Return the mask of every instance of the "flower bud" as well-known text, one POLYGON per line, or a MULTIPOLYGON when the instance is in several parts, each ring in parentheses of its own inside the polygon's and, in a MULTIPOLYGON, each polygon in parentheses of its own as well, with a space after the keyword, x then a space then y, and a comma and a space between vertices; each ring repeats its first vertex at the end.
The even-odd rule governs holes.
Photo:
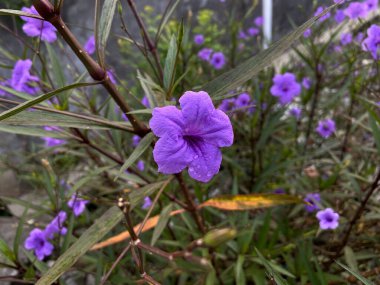
POLYGON ((203 244, 206 246, 212 247, 216 247, 226 242, 235 238, 237 233, 238 232, 234 229, 228 228, 225 228, 221 229, 216 229, 209 232, 204 236, 203 240, 203 244))

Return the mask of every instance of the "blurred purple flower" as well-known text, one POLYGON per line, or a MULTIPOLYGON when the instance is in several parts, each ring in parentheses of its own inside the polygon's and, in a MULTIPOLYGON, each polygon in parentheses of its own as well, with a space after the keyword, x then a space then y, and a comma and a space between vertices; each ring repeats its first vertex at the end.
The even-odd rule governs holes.
POLYGON ((311 86, 312 82, 310 78, 308 77, 304 77, 302 80, 302 85, 305 89, 309 90, 311 86))
POLYGON ((113 72, 114 71, 108 70, 107 69, 107 74, 110 80, 113 84, 117 84, 117 81, 113 72))
POLYGON ((359 32, 356 37, 356 41, 359 43, 362 43, 363 40, 365 35, 364 34, 363 32, 359 32))
POLYGON ((145 167, 145 165, 144 161, 140 160, 138 161, 136 167, 137 165, 137 169, 141 170, 139 171, 144 171, 145 167))
POLYGON ((343 47, 344 46, 345 46, 351 43, 352 41, 352 34, 350 33, 345 33, 341 34, 341 36, 340 41, 343 47))
POLYGON ((226 113, 234 109, 235 109, 235 101, 237 101, 233 98, 227 98, 229 99, 224 99, 219 106, 218 109, 226 113))
POLYGON ((376 60, 380 58, 379 56, 380 38, 380 26, 373 24, 368 28, 367 32, 367 36, 362 43, 362 49, 365 51, 369 51, 374 59, 376 60))
POLYGON ((152 201, 148 196, 144 198, 144 202, 142 206, 142 209, 146 209, 150 208, 152 204, 152 201))
POLYGON ((27 93, 32 95, 38 92, 38 87, 33 86, 29 85, 34 82, 38 82, 39 78, 30 74, 30 70, 32 66, 32 62, 29 58, 25 60, 18 60, 15 65, 12 72, 12 77, 10 81, 10 85, 14 90, 27 93))
POLYGON ((305 38, 309 38, 311 35, 311 28, 309 28, 305 30, 303 34, 304 39, 305 38))
POLYGON ((366 0, 364 3, 366 6, 368 12, 373 10, 377 9, 378 5, 378 0, 366 0))
POLYGON ((278 188, 274 190, 273 193, 276 194, 285 194, 286 193, 284 189, 282 188, 278 188))
POLYGON ((148 96, 144 96, 141 101, 141 102, 146 108, 150 108, 150 103, 147 97, 148 96))
POLYGON ((153 109, 152 119, 150 121, 150 126, 154 134, 159 137, 153 151, 153 155, 154 159, 158 165, 158 171, 165 174, 170 174, 179 173, 188 166, 189 168, 188 173, 192 178, 202 182, 208 182, 218 173, 222 159, 220 148, 223 147, 231 146, 233 142, 233 130, 230 120, 226 114, 220 110, 215 109, 210 96, 204 91, 196 92, 188 91, 183 94, 179 100, 182 110, 178 110, 175 106, 167 106, 153 109))
POLYGON ((95 36, 93 35, 91 36, 90 36, 85 44, 84 48, 87 53, 91 55, 95 53, 96 49, 95 40, 95 36))
POLYGON ((41 230, 37 228, 35 228, 30 232, 28 237, 25 241, 24 243, 24 247, 28 250, 34 250, 34 254, 36 255, 37 259, 41 261, 43 260, 45 256, 50 256, 54 250, 54 246, 48 241, 44 231, 41 230))
POLYGON ((82 214, 86 208, 86 204, 90 203, 88 202, 90 201, 81 198, 76 194, 74 194, 68 202, 67 205, 72 209, 75 216, 78 216, 82 214))
POLYGON ((348 7, 344 10, 345 15, 351 19, 365 18, 367 16, 368 12, 367 7, 365 4, 366 3, 355 2, 351 2, 348 7))
MULTIPOLYGON (((22 28, 25 34, 30 37, 40 37, 41 35, 41 40, 46 41, 50 43, 54 42, 57 39, 56 30, 54 26, 51 23, 34 18, 23 16, 20 18, 26 22, 23 26, 22 28)), ((24 7, 21 10, 28 13, 32 14, 39 15, 35 8, 32 5, 30 8, 24 7)))
POLYGON ((246 33, 242 30, 240 30, 238 36, 239 39, 247 39, 248 37, 246 33))
POLYGON ((257 17, 254 19, 254 23, 257 27, 261 27, 263 24, 263 18, 262 16, 258 16, 260 17, 257 17))
POLYGON ((289 114, 294 117, 298 120, 301 118, 302 110, 298 107, 293 107, 289 110, 289 114))
POLYGON ((211 57, 211 55, 213 52, 214 51, 210 48, 205 48, 201 49, 198 53, 198 57, 202 60, 207 61, 209 61, 211 57))
MULTIPOLYGON (((8 94, 5 90, 1 89, 0 90, 0 96, 7 96, 8 94)), ((6 87, 10 84, 9 83, 8 81, 2 81, 4 82, 0 82, 0 85, 6 87)))
MULTIPOLYGON (((316 10, 314 14, 314 16, 318 16, 322 14, 325 10, 325 7, 321 6, 319 6, 316 10)), ((331 15, 331 14, 332 13, 328 12, 327 13, 320 17, 318 21, 321 22, 322 22, 328 19, 331 15)))
POLYGON ((328 138, 329 137, 334 133, 336 129, 336 125, 334 121, 331 119, 320 120, 316 129, 316 130, 319 134, 321 136, 324 138, 328 138))
POLYGON ((323 230, 332 229, 332 230, 336 229, 339 225, 339 214, 335 212, 334 211, 334 210, 330 208, 325 208, 327 209, 321 210, 319 211, 316 216, 318 218, 320 227, 323 230))
POLYGON ((213 65, 214 68, 218 70, 223 68, 226 62, 224 54, 221 52, 217 52, 213 53, 211 58, 210 60, 210 64, 213 65))
POLYGON ((202 45, 204 42, 204 36, 202 34, 198 34, 194 36, 194 43, 197 45, 202 45))
POLYGON ((343 4, 345 1, 346 0, 334 0, 334 3, 338 4, 337 3, 343 4))
POLYGON ((46 226, 45 231, 45 236, 50 239, 54 238, 55 233, 56 234, 65 235, 67 232, 67 228, 63 226, 63 225, 67 218, 67 216, 66 212, 62 211, 60 211, 56 217, 46 226))
POLYGON ((318 193, 311 193, 307 194, 304 200, 304 201, 308 203, 305 207, 306 211, 311 212, 313 212, 320 209, 318 205, 321 200, 320 194, 318 193))
POLYGON ((139 143, 141 139, 138 135, 134 135, 132 138, 132 146, 136 147, 139 143))
POLYGON ((278 97, 281 105, 284 105, 291 102, 295 96, 298 96, 301 92, 301 86, 296 80, 296 78, 294 74, 290 73, 286 73, 284 74, 278 74, 274 76, 273 80, 273 84, 270 90, 272 96, 278 97))
POLYGON ((254 27, 250 27, 247 32, 251 37, 253 37, 259 35, 260 31, 259 29, 254 27))
MULTIPOLYGON (((55 147, 66 143, 66 141, 61 139, 49 137, 45 137, 41 138, 45 141, 45 147, 55 147)), ((59 129, 55 128, 49 126, 45 126, 44 129, 44 130, 49 131, 54 131, 59 129)))
POLYGON ((236 98, 235 103, 235 108, 238 109, 243 109, 240 111, 244 111, 250 113, 251 113, 254 111, 254 107, 253 106, 248 108, 247 107, 251 105, 252 105, 251 98, 249 94, 247 93, 242 93, 236 98))
POLYGON ((343 10, 341 9, 337 9, 335 13, 334 20, 335 18, 336 23, 338 23, 338 24, 344 21, 344 20, 346 16, 343 10))

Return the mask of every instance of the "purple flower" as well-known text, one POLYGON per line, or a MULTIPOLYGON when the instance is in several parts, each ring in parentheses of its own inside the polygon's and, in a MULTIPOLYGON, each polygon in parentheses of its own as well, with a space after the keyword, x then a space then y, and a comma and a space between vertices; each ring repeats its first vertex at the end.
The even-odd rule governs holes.
POLYGON ((244 31, 240 30, 238 36, 238 38, 243 39, 247 39, 248 37, 246 33, 244 31))
POLYGON ((96 52, 95 38, 93 34, 92 37, 91 35, 85 44, 84 48, 87 53, 91 55, 96 52))
POLYGON ((271 94, 276 97, 279 97, 280 104, 284 105, 291 102, 292 101, 294 97, 299 95, 301 91, 301 86, 296 80, 296 78, 294 74, 290 73, 286 73, 282 75, 281 74, 277 74, 273 79, 273 84, 270 90, 271 94))
POLYGON ((285 194, 286 193, 284 189, 282 188, 278 188, 274 190, 273 193, 276 194, 285 194))
POLYGON ((371 11, 376 9, 378 6, 378 0, 368 0, 363 3, 364 5, 365 3, 367 10, 367 11, 371 11))
POLYGON ((309 28, 305 30, 303 34, 304 39, 305 38, 309 38, 311 35, 311 28, 309 28))
POLYGON ((198 53, 198 57, 202 60, 207 61, 209 61, 211 57, 211 55, 213 52, 214 51, 210 48, 205 48, 201 49, 198 53))
POLYGON ((218 70, 223 68, 226 62, 224 54, 221 52, 217 52, 213 53, 211 58, 210 60, 210 64, 213 65, 214 68, 218 70))
POLYGON ((52 244, 48 241, 44 231, 41 230, 37 228, 35 228, 30 232, 28 237, 25 241, 24 243, 24 247, 28 250, 34 250, 34 254, 36 255, 37 259, 41 261, 43 260, 45 256, 48 256, 52 254, 54 248, 52 244))
POLYGON ((257 36, 260 32, 260 30, 258 28, 252 27, 248 29, 247 33, 252 37, 257 36))
POLYGON ((86 204, 87 204, 90 202, 84 199, 80 198, 79 198, 77 194, 74 194, 68 202, 67 205, 72 209, 75 216, 78 216, 82 214, 86 208, 86 204))
POLYGON ((169 106, 153 109, 152 119, 150 121, 150 126, 154 134, 160 138, 155 145, 153 152, 154 159, 158 165, 158 171, 165 174, 170 174, 179 173, 188 166, 189 168, 188 173, 193 178, 202 182, 208 182, 218 173, 222 159, 220 147, 224 147, 231 146, 233 142, 233 131, 231 123, 227 115, 223 112, 215 108, 209 95, 203 91, 198 92, 186 91, 179 101, 182 110, 178 110, 175 106, 169 106))
POLYGON ((141 139, 138 135, 134 135, 132 138, 132 146, 136 147, 139 143, 141 139))
POLYGON ((10 81, 10 85, 14 90, 27 93, 32 95, 39 91, 38 87, 33 86, 29 85, 40 80, 39 79, 39 78, 30 74, 30 70, 32 66, 32 62, 29 58, 25 60, 18 60, 15 65, 12 72, 12 77, 10 81))
POLYGON ((336 23, 338 23, 338 24, 344 21, 344 20, 346 16, 343 10, 339 9, 337 9, 335 13, 334 20, 335 18, 336 23))
POLYGON ((301 118, 302 111, 301 109, 297 107, 294 107, 289 110, 289 114, 294 117, 298 120, 301 118))
POLYGON ((351 43, 352 41, 352 34, 350 33, 343 33, 341 36, 340 41, 343 46, 345 46, 351 43))
POLYGON ((316 217, 318 218, 320 227, 323 230, 332 229, 332 230, 337 228, 339 225, 339 214, 335 212, 334 211, 334 210, 330 208, 325 208, 327 209, 318 211, 316 217))
POLYGON ((342 47, 339 45, 335 45, 333 48, 336 53, 341 53, 342 51, 342 47))
POLYGON ((334 3, 338 4, 336 3, 342 4, 346 1, 344 0, 334 0, 334 3))
POLYGON ((365 35, 363 34, 365 33, 359 32, 356 37, 356 41, 359 43, 362 43, 363 40, 365 35))
POLYGON ((230 98, 228 99, 224 99, 219 106, 218 109, 226 113, 234 109, 235 109, 235 100, 234 98, 230 98))
POLYGON ((110 80, 113 84, 117 84, 117 81, 113 72, 114 71, 108 70, 107 69, 107 74, 110 80))
POLYGON ((380 26, 373 24, 368 28, 367 32, 367 36, 362 43, 362 49, 365 51, 369 51, 374 59, 376 60, 380 58, 379 56, 380 38, 380 26))
POLYGON ((242 93, 236 98, 235 103, 235 108, 240 109, 244 109, 241 111, 246 111, 250 113, 251 113, 254 111, 254 107, 253 106, 248 108, 247 107, 251 105, 251 98, 249 94, 247 93, 242 93))
POLYGON ((144 96, 141 101, 141 102, 146 108, 150 108, 150 103, 147 97, 148 96, 144 96))
POLYGON ((329 137, 335 132, 336 128, 335 122, 331 119, 320 120, 316 129, 316 130, 319 134, 321 136, 324 138, 328 138, 329 137))
POLYGON ((318 205, 318 204, 321 200, 319 193, 311 193, 307 194, 304 200, 304 201, 308 203, 305 207, 306 211, 311 212, 313 212, 320 209, 318 205))
POLYGON ((263 24, 263 17, 261 16, 257 17, 254 19, 254 22, 257 27, 261 27, 263 24))
MULTIPOLYGON (((314 14, 314 16, 318 16, 322 14, 324 12, 325 8, 326 7, 321 6, 317 8, 314 14)), ((325 21, 327 19, 332 15, 330 14, 332 13, 328 12, 327 13, 320 17, 318 21, 321 22, 325 21)))
MULTIPOLYGON (((66 143, 66 141, 61 139, 49 137, 45 137, 41 138, 45 141, 45 147, 55 147, 66 143)), ((46 126, 45 125, 44 130, 49 131, 51 131, 58 130, 48 126, 46 126)))
POLYGON ((194 36, 194 43, 197 45, 202 45, 204 42, 204 36, 202 34, 198 34, 194 36))
POLYGON ((137 168, 141 171, 144 171, 145 167, 144 161, 140 160, 137 162, 137 166, 136 164, 137 168))
MULTIPOLYGON (((23 26, 22 28, 25 34, 30 37, 40 37, 41 35, 41 40, 46 41, 50 43, 54 42, 57 39, 56 30, 54 26, 48 22, 37 19, 24 16, 20 16, 22 17, 20 18, 26 22, 23 26)), ((24 7, 21 10, 28 13, 32 14, 39 15, 35 8, 32 5, 30 8, 24 7)))
POLYGON ((348 7, 344 10, 345 15, 351 19, 365 18, 367 16, 368 12, 367 8, 365 4, 366 3, 355 2, 351 2, 348 7))
MULTIPOLYGON (((8 95, 8 93, 2 89, 0 89, 0 96, 4 96, 8 95)), ((0 82, 0 86, 6 86, 4 87, 8 86, 9 82, 8 84, 8 81, 2 81, 4 82, 0 82)))
POLYGON ((62 211, 60 211, 56 217, 47 225, 44 232, 45 232, 45 236, 50 239, 54 238, 54 235, 57 234, 65 235, 67 232, 67 228, 63 226, 63 225, 67 218, 67 216, 66 212, 62 211))
POLYGON ((304 77, 302 80, 302 85, 305 89, 309 90, 307 89, 310 89, 312 82, 310 78, 308 77, 304 77))
POLYGON ((152 204, 152 201, 148 196, 144 198, 144 202, 142 206, 142 209, 146 209, 150 208, 152 204))

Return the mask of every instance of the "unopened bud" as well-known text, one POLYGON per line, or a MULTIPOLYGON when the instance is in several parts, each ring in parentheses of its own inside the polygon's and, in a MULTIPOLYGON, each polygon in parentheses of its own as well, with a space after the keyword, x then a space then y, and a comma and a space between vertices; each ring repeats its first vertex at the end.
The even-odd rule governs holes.
POLYGON ((206 246, 212 247, 216 247, 226 242, 235 238, 237 233, 238 232, 234 229, 230 228, 225 228, 221 229, 216 229, 209 232, 204 236, 203 240, 203 244, 206 246))

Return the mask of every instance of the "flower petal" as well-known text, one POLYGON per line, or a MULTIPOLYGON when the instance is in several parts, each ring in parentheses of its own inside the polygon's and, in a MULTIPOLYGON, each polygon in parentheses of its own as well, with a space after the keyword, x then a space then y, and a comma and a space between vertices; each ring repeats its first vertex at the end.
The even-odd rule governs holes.
POLYGON ((222 155, 220 150, 217 146, 210 144, 206 143, 203 141, 199 141, 191 146, 196 154, 193 161, 190 163, 188 172, 191 177, 199 181, 203 182, 207 182, 211 180, 214 175, 218 173, 221 163, 222 159, 222 155))
POLYGON ((180 136, 172 136, 168 135, 159 139, 156 144, 153 151, 153 156, 155 161, 158 165, 158 171, 165 174, 169 174, 180 173, 184 168, 188 166, 190 162, 194 159, 195 154, 192 149, 186 141, 180 136))
POLYGON ((181 134, 184 127, 184 120, 181 111, 174 106, 165 106, 167 107, 154 108, 153 110, 152 117, 149 123, 151 129, 156 136, 161 137, 167 134, 172 135, 176 135, 181 134))
POLYGON ((202 91, 196 92, 191 91, 187 91, 179 100, 182 109, 182 113, 185 121, 189 126, 195 127, 201 125, 207 118, 215 109, 211 99, 207 92, 202 91))

